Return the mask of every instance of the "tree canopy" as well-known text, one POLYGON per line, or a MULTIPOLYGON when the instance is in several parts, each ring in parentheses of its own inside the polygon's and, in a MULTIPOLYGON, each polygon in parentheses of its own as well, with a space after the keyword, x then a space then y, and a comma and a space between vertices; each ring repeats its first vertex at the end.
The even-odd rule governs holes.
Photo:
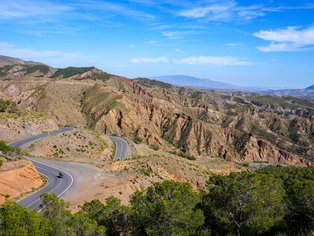
POLYGON ((0 236, 27 235, 61 236, 65 235, 90 236, 117 235, 217 235, 291 235, 311 235, 314 231, 314 174, 313 167, 302 168, 294 167, 266 167, 253 172, 232 173, 228 176, 214 175, 209 177, 207 191, 196 193, 190 184, 172 181, 167 181, 156 183, 141 191, 137 191, 132 195, 128 206, 123 206, 118 198, 110 197, 104 202, 93 200, 84 204, 79 212, 72 214, 68 209, 69 204, 63 200, 51 194, 42 194, 43 210, 38 214, 12 202, 7 202, 0 207, 0 236))

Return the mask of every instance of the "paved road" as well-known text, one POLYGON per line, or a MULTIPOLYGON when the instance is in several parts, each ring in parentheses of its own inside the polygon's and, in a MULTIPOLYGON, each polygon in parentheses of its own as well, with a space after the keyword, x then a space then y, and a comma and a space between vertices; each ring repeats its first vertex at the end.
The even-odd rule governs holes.
MULTIPOLYGON (((61 169, 53 167, 48 165, 24 156, 24 158, 32 161, 34 165, 38 172, 47 178, 47 185, 35 192, 17 201, 18 203, 27 208, 32 210, 39 209, 42 202, 40 198, 41 195, 46 192, 53 193, 59 197, 67 191, 72 185, 74 181, 73 176, 69 173, 61 169), (63 178, 57 178, 60 172, 63 174, 63 178)), ((74 128, 66 127, 58 130, 40 134, 17 141, 9 144, 12 147, 20 147, 30 142, 60 133, 69 132, 74 128)))
MULTIPOLYGON (((74 181, 74 180, 73 176, 69 173, 63 170, 61 170, 35 160, 31 159, 38 172, 39 172, 47 178, 47 185, 39 190, 17 201, 19 204, 27 208, 32 210, 41 208, 40 206, 42 203, 40 196, 44 193, 53 193, 58 197, 59 197, 63 194, 69 189, 70 189, 74 181), (63 174, 63 178, 59 178, 58 176, 60 172, 63 174)), ((27 157, 24 158, 28 159, 27 157)))
MULTIPOLYGON (((66 192, 71 188, 75 180, 73 176, 68 172, 63 169, 56 166, 57 165, 51 166, 45 160, 45 163, 24 156, 24 158, 32 161, 34 165, 38 172, 47 178, 48 182, 44 187, 29 195, 21 199, 17 202, 27 208, 32 210, 36 209, 40 209, 42 202, 40 198, 41 195, 46 192, 53 193, 59 197, 66 192), (63 178, 58 178, 60 171, 63 175, 63 178)), ((74 128, 66 127, 58 130, 40 134, 35 136, 29 137, 22 140, 16 141, 9 144, 12 147, 20 147, 26 144, 43 138, 61 133, 68 132, 74 128)), ((127 141, 119 137, 113 136, 109 136, 110 139, 116 143, 116 149, 115 153, 114 158, 127 158, 129 151, 129 147, 127 141)))
POLYGON ((50 136, 55 135, 59 133, 62 133, 67 132, 73 130, 73 128, 69 127, 63 127, 65 128, 61 128, 58 130, 44 133, 29 137, 18 141, 9 143, 9 146, 14 147, 20 147, 30 142, 40 139, 50 136))
POLYGON ((124 159, 128 157, 129 153, 129 148, 128 144, 126 140, 116 136, 109 136, 110 139, 116 144, 116 148, 114 158, 116 159, 120 158, 124 159))

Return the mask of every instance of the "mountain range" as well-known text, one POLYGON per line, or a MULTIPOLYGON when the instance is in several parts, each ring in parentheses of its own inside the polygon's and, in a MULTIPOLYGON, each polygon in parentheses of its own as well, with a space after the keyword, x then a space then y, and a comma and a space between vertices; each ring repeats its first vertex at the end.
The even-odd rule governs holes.
POLYGON ((196 77, 183 75, 167 75, 163 76, 152 77, 149 79, 160 81, 174 85, 179 86, 195 88, 206 89, 211 90, 234 91, 252 92, 254 93, 271 95, 278 96, 291 96, 303 98, 314 98, 314 85, 309 87, 305 89, 287 89, 281 90, 267 89, 267 90, 259 88, 247 87, 243 87, 231 84, 225 83, 220 82, 208 79, 201 79, 196 77))
POLYGON ((162 76, 150 77, 150 79, 156 80, 171 84, 178 86, 181 86, 195 88, 213 89, 224 90, 245 90, 242 87, 231 84, 216 81, 208 79, 201 79, 196 77, 183 75, 164 75, 166 76, 162 76))
POLYGON ((306 90, 314 90, 314 85, 307 87, 306 90))
MULTIPOLYGON (((60 126, 85 127, 99 133, 114 134, 127 138, 134 143, 141 142, 151 148, 179 153, 183 155, 192 155, 202 158, 216 157, 229 161, 243 162, 262 161, 277 163, 311 165, 314 155, 314 126, 313 122, 314 110, 314 101, 310 99, 304 99, 289 97, 279 97, 241 92, 212 91, 201 89, 181 87, 158 81, 143 78, 131 79, 107 73, 94 67, 79 67, 55 68, 45 65, 12 64, 0 67, 0 93, 15 102, 20 106, 42 113, 50 117, 60 126)), ((17 131, 11 130, 11 134, 17 131)))

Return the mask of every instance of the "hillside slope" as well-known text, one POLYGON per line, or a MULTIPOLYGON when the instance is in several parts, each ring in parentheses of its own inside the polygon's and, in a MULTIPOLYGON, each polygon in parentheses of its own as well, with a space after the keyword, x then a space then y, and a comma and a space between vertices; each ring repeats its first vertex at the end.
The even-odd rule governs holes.
POLYGON ((42 178, 36 170, 32 163, 29 161, 21 160, 23 161, 4 162, 3 166, 0 169, 0 205, 7 200, 11 200, 40 187, 43 183, 42 178))
MULTIPOLYGON (((52 119, 46 115, 34 111, 19 107, 17 103, 0 93, 0 130, 1 128, 0 136, 0 140, 4 140, 8 142, 20 139, 46 131, 58 129, 57 123, 52 119)), ((11 91, 10 95, 15 94, 10 88, 7 88, 11 91)), ((17 101, 20 101, 18 97, 16 97, 17 101)))
POLYGON ((155 149, 159 148, 166 151, 177 150, 204 158, 211 157, 219 157, 226 160, 243 162, 262 161, 277 163, 311 165, 314 155, 314 126, 313 122, 314 110, 314 101, 288 97, 283 98, 242 93, 227 93, 184 88, 173 86, 162 82, 145 79, 131 80, 117 76, 111 75, 91 67, 88 71, 78 69, 76 74, 72 73, 70 77, 57 79, 25 76, 13 77, 4 76, 0 83, 1 91, 21 105, 30 109, 51 115, 58 124, 90 128, 100 133, 115 134, 127 137, 137 142, 142 142, 146 143, 155 149), (101 77, 90 77, 96 71, 101 75, 108 75, 105 79, 101 77))

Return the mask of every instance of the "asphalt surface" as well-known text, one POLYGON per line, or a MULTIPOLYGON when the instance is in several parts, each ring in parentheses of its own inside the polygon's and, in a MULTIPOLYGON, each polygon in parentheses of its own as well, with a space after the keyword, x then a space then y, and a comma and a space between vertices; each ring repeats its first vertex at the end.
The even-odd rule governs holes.
POLYGON ((58 130, 53 131, 49 132, 43 133, 33 136, 17 141, 9 143, 9 146, 14 147, 20 147, 30 142, 44 138, 50 136, 55 135, 59 133, 62 133, 67 132, 73 130, 73 128, 69 127, 63 127, 65 128, 61 128, 58 130))
MULTIPOLYGON (((17 201, 21 205, 29 209, 41 211, 42 203, 40 196, 44 193, 54 193, 58 197, 64 194, 71 188, 75 181, 75 179, 71 173, 55 165, 49 165, 46 160, 44 161, 40 161, 24 156, 24 158, 32 161, 35 167, 40 174, 46 177, 47 183, 44 187, 32 193, 17 201), (63 173, 63 178, 59 178, 59 173, 63 173)), ((60 133, 68 132, 74 129, 69 127, 65 127, 58 130, 40 134, 17 141, 8 144, 12 147, 21 147, 24 145, 37 140, 60 133)), ((113 136, 108 137, 116 144, 116 148, 114 158, 127 158, 129 153, 129 147, 127 141, 119 137, 113 136)))
MULTIPOLYGON (((40 196, 44 193, 54 193, 58 197, 65 193, 73 184, 74 180, 71 174, 63 170, 58 169, 43 163, 30 159, 33 163, 40 174, 44 175, 47 179, 47 183, 44 187, 37 191, 19 200, 17 203, 31 210, 40 209, 42 202, 40 196), (63 178, 59 178, 59 173, 63 173, 63 178)), ((28 159, 27 157, 24 158, 28 159)))
POLYGON ((116 143, 116 148, 114 158, 116 159, 120 158, 124 159, 128 157, 129 152, 129 148, 128 144, 126 140, 116 136, 109 136, 110 140, 111 140, 116 143))
MULTIPOLYGON (((47 183, 44 187, 33 193, 17 201, 20 205, 32 210, 41 208, 42 200, 41 202, 40 196, 44 193, 54 193, 58 197, 65 193, 72 185, 74 181, 73 176, 69 173, 61 169, 53 167, 27 157, 23 156, 24 158, 32 161, 35 167, 39 173, 47 178, 47 183), (63 173, 63 178, 59 178, 59 173, 63 173)), ((30 142, 61 133, 67 132, 72 130, 74 128, 66 127, 58 130, 40 134, 17 141, 9 144, 12 147, 20 147, 30 142)))

